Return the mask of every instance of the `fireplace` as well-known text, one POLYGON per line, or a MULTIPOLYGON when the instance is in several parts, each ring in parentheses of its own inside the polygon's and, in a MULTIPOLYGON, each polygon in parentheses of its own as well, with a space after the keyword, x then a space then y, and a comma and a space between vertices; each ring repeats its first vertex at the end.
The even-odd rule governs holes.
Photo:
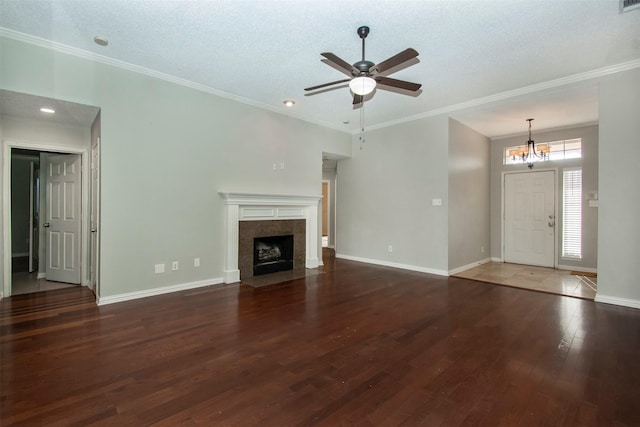
POLYGON ((257 221, 240 221, 238 233, 238 263, 241 279, 248 279, 254 276, 287 270, 305 268, 306 224, 304 220, 259 220, 257 221), (274 264, 275 259, 263 261, 272 263, 256 267, 259 263, 258 241, 261 243, 262 257, 275 256, 279 251, 281 256, 274 264))
POLYGON ((292 270, 294 266, 294 235, 284 235, 282 236, 274 236, 258 237, 254 238, 253 253, 254 253, 253 262, 253 275, 255 276, 282 271, 292 270))
POLYGON ((253 239, 262 236, 278 236, 294 234, 293 270, 318 268, 319 262, 319 230, 318 223, 319 201, 323 196, 301 196, 266 194, 219 192, 226 206, 225 221, 226 235, 225 242, 224 283, 233 283, 253 276, 253 239))

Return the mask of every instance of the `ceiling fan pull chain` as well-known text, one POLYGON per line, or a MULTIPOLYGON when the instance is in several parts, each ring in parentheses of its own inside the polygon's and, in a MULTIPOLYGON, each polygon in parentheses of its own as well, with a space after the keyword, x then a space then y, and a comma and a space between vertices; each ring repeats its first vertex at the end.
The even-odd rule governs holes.
POLYGON ((363 103, 360 108, 360 129, 361 129, 359 138, 360 144, 360 150, 364 149, 363 148, 364 143, 366 142, 364 137, 365 127, 364 122, 365 124, 365 108, 364 103, 363 103))

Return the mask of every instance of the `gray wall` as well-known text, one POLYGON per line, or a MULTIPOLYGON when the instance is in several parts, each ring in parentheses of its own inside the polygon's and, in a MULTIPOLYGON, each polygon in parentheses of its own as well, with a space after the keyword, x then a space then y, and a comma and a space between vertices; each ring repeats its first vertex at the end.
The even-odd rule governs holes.
POLYGON ((489 139, 455 120, 449 119, 449 190, 448 199, 449 203, 448 242, 448 263, 449 271, 488 259, 490 251, 490 174, 489 139))
POLYGON ((218 278, 223 276, 224 209, 218 191, 311 195, 320 194, 322 152, 349 157, 351 148, 350 135, 272 112, 136 73, 4 38, 0 40, 2 89, 71 101, 101 107, 101 242, 100 295, 108 296, 218 278), (180 271, 154 274, 154 264, 180 261, 180 271), (285 169, 273 171, 272 162, 285 162, 285 169), (193 257, 201 257, 201 267, 193 268, 193 257))
POLYGON ((338 211, 336 251, 337 255, 446 274, 448 267, 448 166, 447 162, 448 150, 449 121, 447 116, 436 116, 367 132, 364 137, 366 141, 360 150, 359 136, 354 137, 353 158, 338 161, 337 200, 338 211), (442 199, 442 206, 432 206, 431 201, 435 198, 442 199), (393 246, 393 252, 388 252, 389 245, 393 246))
POLYGON ((603 80, 600 87, 599 155, 600 163, 599 185, 600 195, 598 265, 598 301, 604 297, 607 302, 624 303, 640 308, 640 225, 638 218, 640 206, 640 140, 640 68, 611 76, 603 80))
POLYGON ((0 115, 0 123, 3 139, 36 143, 44 143, 61 147, 80 148, 89 148, 90 130, 79 126, 54 124, 41 121, 12 117, 4 115, 0 115))
MULTIPOLYGON (((582 138, 582 158, 557 161, 549 161, 542 163, 536 163, 533 170, 554 169, 558 170, 556 194, 558 218, 555 223, 562 225, 562 173, 565 168, 582 167, 583 183, 582 233, 582 260, 565 259, 561 257, 561 228, 557 227, 557 242, 558 252, 556 259, 558 266, 592 269, 596 269, 598 265, 597 257, 598 239, 598 208, 588 206, 588 202, 585 198, 588 193, 598 192, 598 126, 593 125, 548 131, 536 132, 534 127, 532 133, 532 138, 537 144, 546 142, 578 138, 582 138)), ((513 165, 503 165, 504 147, 523 145, 528 140, 528 134, 493 140, 491 141, 491 256, 495 259, 502 259, 502 181, 504 172, 529 172, 528 166, 523 164, 513 165)), ((523 128, 527 125, 523 119, 523 128)))

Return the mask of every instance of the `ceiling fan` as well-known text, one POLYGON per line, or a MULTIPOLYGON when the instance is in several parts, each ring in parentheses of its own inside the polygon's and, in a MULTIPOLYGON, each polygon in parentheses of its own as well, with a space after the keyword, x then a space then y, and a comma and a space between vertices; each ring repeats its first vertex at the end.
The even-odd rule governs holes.
POLYGON ((419 54, 414 49, 409 48, 377 64, 365 59, 365 40, 370 30, 368 26, 362 26, 357 29, 357 33, 362 40, 362 60, 351 65, 331 52, 320 53, 322 56, 337 66, 338 70, 351 77, 350 78, 305 88, 304 91, 311 91, 342 83, 349 82, 350 89, 353 93, 353 105, 361 104, 364 100, 364 95, 371 93, 378 85, 382 90, 386 87, 397 88, 413 92, 417 92, 420 88, 421 84, 414 83, 387 77, 381 74, 410 60, 416 58, 419 54))

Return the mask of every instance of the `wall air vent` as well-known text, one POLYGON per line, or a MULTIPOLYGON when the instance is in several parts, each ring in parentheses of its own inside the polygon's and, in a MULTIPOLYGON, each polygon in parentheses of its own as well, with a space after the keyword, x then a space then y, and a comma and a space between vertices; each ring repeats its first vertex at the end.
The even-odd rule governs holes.
POLYGON ((632 10, 640 8, 640 0, 620 0, 620 13, 628 12, 632 10))

